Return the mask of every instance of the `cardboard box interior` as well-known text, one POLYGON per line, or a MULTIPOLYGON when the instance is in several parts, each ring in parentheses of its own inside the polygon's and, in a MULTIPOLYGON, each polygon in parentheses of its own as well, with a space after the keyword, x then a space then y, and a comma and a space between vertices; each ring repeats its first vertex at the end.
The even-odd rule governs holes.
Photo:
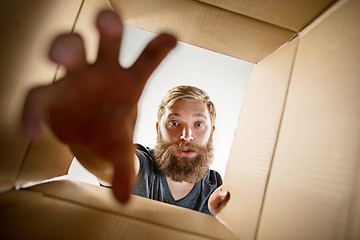
POLYGON ((360 239, 360 205, 360 166, 359 162, 360 130, 360 71, 357 66, 360 59, 360 29, 356 26, 360 19, 360 1, 292 1, 285 3, 281 1, 227 1, 205 0, 201 1, 183 0, 129 1, 121 0, 101 1, 97 0, 35 1, 7 1, 1 3, 1 23, 6 34, 1 40, 1 130, 0 191, 1 239, 45 238, 130 239, 320 239, 360 239), (72 153, 48 133, 39 141, 28 141, 22 135, 20 125, 22 105, 27 92, 32 86, 53 82, 62 72, 46 60, 46 52, 53 37, 60 32, 76 31, 84 34, 90 62, 96 57, 97 34, 92 24, 98 11, 106 7, 112 7, 121 14, 126 23, 154 32, 168 31, 176 34, 179 40, 211 50, 256 63, 248 87, 224 180, 224 187, 231 192, 231 198, 222 208, 216 218, 192 211, 134 196, 128 205, 122 206, 115 202, 109 189, 68 181, 52 182, 16 191, 16 186, 65 174, 72 160, 72 153), (299 32, 299 36, 290 41, 299 32))

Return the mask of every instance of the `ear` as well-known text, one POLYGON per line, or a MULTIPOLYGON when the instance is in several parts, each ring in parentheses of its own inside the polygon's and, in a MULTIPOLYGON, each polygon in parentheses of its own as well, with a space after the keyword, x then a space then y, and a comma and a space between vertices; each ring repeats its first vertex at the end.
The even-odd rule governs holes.
POLYGON ((156 131, 158 135, 159 133, 159 124, 160 123, 156 122, 156 131))

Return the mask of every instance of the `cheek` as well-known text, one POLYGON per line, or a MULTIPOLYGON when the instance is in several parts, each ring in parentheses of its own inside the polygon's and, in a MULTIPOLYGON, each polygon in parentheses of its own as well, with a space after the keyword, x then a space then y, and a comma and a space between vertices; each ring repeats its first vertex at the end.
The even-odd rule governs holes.
POLYGON ((210 139, 211 131, 205 131, 203 132, 198 134, 198 136, 194 138, 198 140, 198 144, 203 145, 201 146, 206 146, 208 143, 209 137, 210 139))
POLYGON ((171 131, 165 127, 161 127, 160 130, 161 135, 164 140, 169 143, 171 143, 176 137, 176 133, 173 131, 171 131))

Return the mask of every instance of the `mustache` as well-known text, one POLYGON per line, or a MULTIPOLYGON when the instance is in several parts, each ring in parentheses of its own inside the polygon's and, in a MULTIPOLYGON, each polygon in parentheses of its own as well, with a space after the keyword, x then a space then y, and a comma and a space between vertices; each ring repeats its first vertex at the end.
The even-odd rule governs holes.
POLYGON ((196 152, 202 149, 205 149, 205 147, 198 146, 197 144, 191 142, 187 142, 183 141, 181 142, 172 144, 168 144, 168 147, 172 148, 170 149, 175 149, 185 147, 189 147, 191 150, 196 152))

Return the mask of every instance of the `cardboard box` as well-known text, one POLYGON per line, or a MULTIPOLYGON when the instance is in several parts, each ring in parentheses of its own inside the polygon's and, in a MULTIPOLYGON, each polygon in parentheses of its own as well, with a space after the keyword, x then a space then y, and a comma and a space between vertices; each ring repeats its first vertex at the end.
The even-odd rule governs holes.
POLYGON ((241 239, 360 239, 360 69, 357 65, 360 61, 360 1, 273 1, 255 0, 251 1, 183 0, 113 0, 19 1, 6 0, 1 3, 1 22, 4 35, 1 39, 1 116, 0 207, 0 239, 241 239), (22 104, 27 90, 35 85, 52 81, 60 74, 59 69, 45 61, 45 54, 52 39, 58 32, 75 30, 85 35, 90 60, 95 59, 97 38, 92 22, 98 11, 105 7, 112 7, 121 14, 126 23, 154 32, 169 31, 175 33, 181 41, 256 63, 248 87, 225 176, 224 187, 231 192, 231 198, 222 208, 216 218, 189 210, 134 196, 128 205, 120 205, 112 197, 111 190, 72 181, 56 181, 18 190, 19 185, 66 174, 73 155, 49 133, 39 142, 28 142, 22 137, 19 124, 22 104))

